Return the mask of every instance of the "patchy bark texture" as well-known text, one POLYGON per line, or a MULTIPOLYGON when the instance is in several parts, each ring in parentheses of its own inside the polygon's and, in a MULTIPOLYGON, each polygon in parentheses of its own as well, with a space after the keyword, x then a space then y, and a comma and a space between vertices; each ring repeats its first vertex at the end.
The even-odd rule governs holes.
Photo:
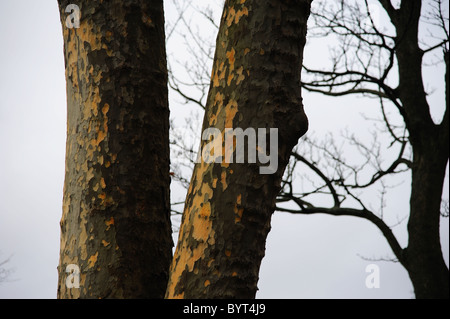
POLYGON ((61 241, 59 270, 58 298, 160 298, 164 296, 172 252, 169 193, 169 148, 168 141, 169 119, 163 7, 163 1, 77 1, 81 15, 80 28, 68 28, 65 23, 67 15, 64 11, 71 1, 59 0, 59 7, 63 28, 67 91, 67 140, 63 211, 61 222, 61 241), (76 264, 80 269, 80 288, 67 288, 65 283, 67 276, 65 271, 68 264, 76 264))
POLYGON ((278 128, 278 169, 275 174, 263 175, 259 173, 259 164, 219 163, 207 163, 203 161, 195 166, 187 196, 177 247, 171 268, 166 298, 255 298, 260 264, 264 255, 266 238, 270 228, 270 221, 275 205, 275 198, 279 191, 281 178, 293 147, 308 128, 307 119, 303 111, 300 87, 300 76, 306 33, 306 26, 311 1, 247 0, 226 0, 217 41, 211 83, 203 125, 203 130, 210 127, 218 128, 222 133, 222 154, 225 154, 224 128, 278 128))

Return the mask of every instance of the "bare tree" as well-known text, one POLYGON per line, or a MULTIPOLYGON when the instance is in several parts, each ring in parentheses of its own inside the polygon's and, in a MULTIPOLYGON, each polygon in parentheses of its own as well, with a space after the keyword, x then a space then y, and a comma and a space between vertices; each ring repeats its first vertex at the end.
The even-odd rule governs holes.
POLYGON ((299 149, 292 154, 296 162, 308 166, 321 180, 312 191, 303 192, 295 190, 291 175, 286 176, 285 185, 279 197, 279 201, 293 201, 298 207, 294 209, 286 209, 279 205, 278 210, 292 213, 307 214, 322 213, 340 216, 355 216, 369 220, 379 228, 389 244, 397 260, 406 268, 412 281, 417 298, 449 298, 449 272, 442 255, 439 233, 441 210, 442 192, 448 160, 449 125, 448 104, 448 43, 449 39, 448 24, 442 1, 438 0, 429 2, 427 12, 420 1, 401 1, 397 8, 388 0, 379 0, 380 4, 390 18, 390 25, 384 29, 375 18, 374 9, 367 1, 336 1, 331 7, 329 1, 316 3, 312 16, 316 25, 312 30, 314 36, 328 37, 335 36, 339 44, 332 52, 332 66, 328 69, 314 69, 304 66, 303 89, 331 96, 358 94, 379 99, 381 132, 390 137, 389 152, 395 155, 387 165, 381 158, 386 149, 375 135, 372 143, 363 142, 355 135, 344 136, 349 145, 363 158, 360 162, 352 163, 346 159, 332 138, 318 142, 309 140, 309 148, 299 149), (381 197, 386 190, 386 181, 389 176, 406 172, 411 174, 411 194, 408 227, 409 241, 407 247, 401 247, 389 226, 383 221, 383 204, 377 212, 367 206, 361 198, 361 192, 376 184, 381 186, 381 197), (424 57, 439 50, 442 52, 440 63, 446 67, 446 101, 443 118, 439 122, 432 119, 422 76, 424 57), (421 19, 425 23, 431 24, 440 32, 424 44, 419 41, 419 23, 421 19), (310 198, 318 193, 332 196, 332 205, 325 207, 317 206, 310 198), (390 107, 396 109, 398 116, 388 116, 390 107), (313 152, 318 152, 319 161, 314 160, 313 152), (349 198, 354 204, 347 205, 349 198))

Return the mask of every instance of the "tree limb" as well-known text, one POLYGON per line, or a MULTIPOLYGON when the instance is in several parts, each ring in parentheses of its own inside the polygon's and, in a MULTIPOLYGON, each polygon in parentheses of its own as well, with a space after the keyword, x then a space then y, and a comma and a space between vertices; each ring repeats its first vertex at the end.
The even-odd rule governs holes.
POLYGON ((331 193, 334 201, 334 206, 337 207, 341 204, 340 203, 338 195, 330 180, 322 173, 318 167, 307 160, 306 159, 306 158, 295 152, 292 152, 292 156, 299 161, 305 164, 312 170, 321 177, 321 179, 325 182, 331 193))
POLYGON ((381 4, 388 14, 390 18, 393 23, 397 20, 398 12, 398 10, 394 8, 390 0, 379 0, 380 4, 381 4))
POLYGON ((299 210, 289 209, 277 206, 276 210, 281 212, 285 212, 293 214, 299 214, 310 215, 320 213, 326 214, 334 216, 351 216, 363 218, 370 221, 380 230, 390 246, 398 260, 401 262, 404 261, 403 250, 389 226, 381 219, 371 212, 367 210, 348 208, 335 207, 331 208, 317 207, 307 208, 299 210))

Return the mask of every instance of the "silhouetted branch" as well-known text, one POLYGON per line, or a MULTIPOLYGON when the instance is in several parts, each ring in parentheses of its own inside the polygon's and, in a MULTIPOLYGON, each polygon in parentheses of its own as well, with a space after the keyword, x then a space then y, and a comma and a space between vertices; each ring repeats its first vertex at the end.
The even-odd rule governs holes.
POLYGON ((402 260, 403 256, 403 250, 396 238, 389 227, 385 224, 383 220, 378 217, 370 211, 363 209, 343 208, 339 207, 327 208, 321 207, 303 208, 299 210, 285 208, 277 206, 276 210, 281 212, 285 212, 293 214, 298 214, 309 215, 321 213, 334 216, 352 216, 356 217, 363 218, 372 222, 382 233, 388 242, 391 248, 398 259, 398 260, 402 260))

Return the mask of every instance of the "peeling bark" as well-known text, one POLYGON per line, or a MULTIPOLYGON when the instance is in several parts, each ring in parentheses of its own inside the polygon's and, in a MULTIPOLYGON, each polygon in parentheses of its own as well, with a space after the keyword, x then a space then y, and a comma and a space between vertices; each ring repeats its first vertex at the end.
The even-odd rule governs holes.
MULTIPOLYGON (((293 147, 308 128, 307 119, 303 111, 300 86, 300 73, 306 36, 306 26, 311 1, 247 0, 226 0, 216 45, 216 50, 209 94, 203 124, 203 130, 211 127, 219 129, 222 134, 222 154, 225 154, 225 128, 278 129, 278 170, 273 174, 261 175, 259 169, 260 163, 207 163, 202 161, 195 166, 187 196, 177 248, 172 262, 166 298, 255 298, 260 264, 264 255, 266 238, 270 229, 270 219, 275 207, 275 199, 280 189, 280 181, 293 147)), ((235 145, 232 151, 236 153, 235 145)))
POLYGON ((168 142, 169 118, 163 6, 163 1, 77 1, 82 15, 79 28, 68 28, 65 23, 67 15, 65 10, 71 1, 59 0, 59 6, 63 29, 67 90, 67 132, 66 159, 59 270, 58 298, 159 298, 164 297, 172 251, 169 192, 169 146, 168 142), (80 288, 67 288, 65 282, 67 277, 66 266, 75 263, 80 269, 80 288))

